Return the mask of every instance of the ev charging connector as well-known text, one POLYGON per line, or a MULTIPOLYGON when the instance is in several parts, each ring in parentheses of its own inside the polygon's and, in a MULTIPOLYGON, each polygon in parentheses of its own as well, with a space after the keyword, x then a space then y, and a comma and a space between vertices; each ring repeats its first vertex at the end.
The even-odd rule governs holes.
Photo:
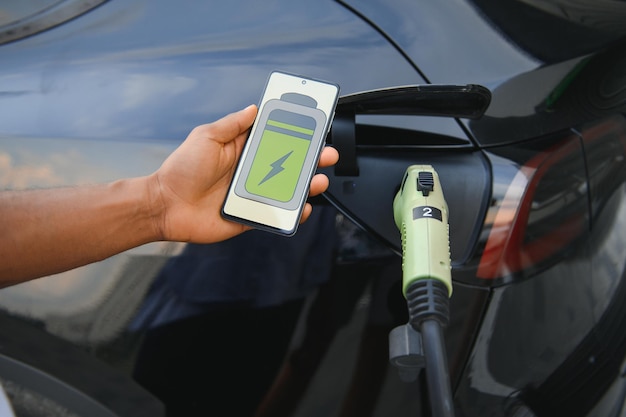
POLYGON ((448 209, 437 173, 431 165, 412 165, 407 170, 400 189, 396 195, 393 202, 394 220, 401 234, 403 258, 403 292, 406 298, 408 289, 417 281, 423 279, 434 279, 446 285, 448 295, 452 295, 451 266, 449 236, 448 209))
POLYGON ((407 168, 401 187, 393 201, 394 220, 401 234, 402 246, 403 293, 407 301, 409 321, 406 325, 398 327, 390 333, 390 362, 398 368, 402 380, 414 380, 421 369, 425 367, 431 408, 433 416, 449 417, 454 416, 454 411, 443 332, 449 321, 449 301, 452 291, 448 209, 437 173, 431 165, 413 165, 407 168))

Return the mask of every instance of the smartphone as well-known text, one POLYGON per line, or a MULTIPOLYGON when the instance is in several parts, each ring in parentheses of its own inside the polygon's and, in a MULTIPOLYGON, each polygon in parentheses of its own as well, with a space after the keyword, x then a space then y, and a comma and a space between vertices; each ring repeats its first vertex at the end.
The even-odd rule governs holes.
POLYGON ((333 83, 275 70, 269 75, 259 107, 257 117, 252 127, 222 208, 222 216, 227 219, 286 236, 291 236, 296 233, 301 215, 326 137, 332 123, 339 94, 339 86, 333 83))

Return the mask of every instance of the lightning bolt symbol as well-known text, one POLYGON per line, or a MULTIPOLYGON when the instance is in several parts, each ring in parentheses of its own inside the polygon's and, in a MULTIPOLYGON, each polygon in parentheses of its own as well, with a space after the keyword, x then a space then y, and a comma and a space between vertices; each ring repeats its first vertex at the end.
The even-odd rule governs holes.
POLYGON ((265 177, 260 181, 259 185, 260 185, 279 173, 283 171, 284 169, 282 165, 289 157, 293 152, 293 150, 291 151, 274 162, 269 165, 272 167, 271 169, 265 177))

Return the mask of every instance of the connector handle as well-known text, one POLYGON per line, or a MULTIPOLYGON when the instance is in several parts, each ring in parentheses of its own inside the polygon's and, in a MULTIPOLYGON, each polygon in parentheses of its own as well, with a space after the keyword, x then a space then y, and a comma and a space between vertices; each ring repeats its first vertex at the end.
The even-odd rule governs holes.
POLYGON ((431 165, 411 165, 407 170, 400 189, 394 199, 393 205, 395 222, 401 233, 403 257, 403 292, 406 298, 408 288, 417 280, 426 279, 435 279, 444 283, 448 291, 449 297, 452 293, 451 265, 448 214, 448 209, 437 172, 431 165))

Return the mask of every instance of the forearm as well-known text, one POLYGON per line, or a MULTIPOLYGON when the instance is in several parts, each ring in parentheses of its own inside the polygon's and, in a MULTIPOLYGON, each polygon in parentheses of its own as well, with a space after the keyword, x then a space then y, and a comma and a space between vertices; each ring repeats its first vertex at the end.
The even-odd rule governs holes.
POLYGON ((32 190, 0 193, 0 287, 35 278, 60 272, 89 263, 101 260, 136 246, 160 239, 157 220, 159 206, 151 195, 147 178, 136 178, 99 185, 39 190, 32 190))

